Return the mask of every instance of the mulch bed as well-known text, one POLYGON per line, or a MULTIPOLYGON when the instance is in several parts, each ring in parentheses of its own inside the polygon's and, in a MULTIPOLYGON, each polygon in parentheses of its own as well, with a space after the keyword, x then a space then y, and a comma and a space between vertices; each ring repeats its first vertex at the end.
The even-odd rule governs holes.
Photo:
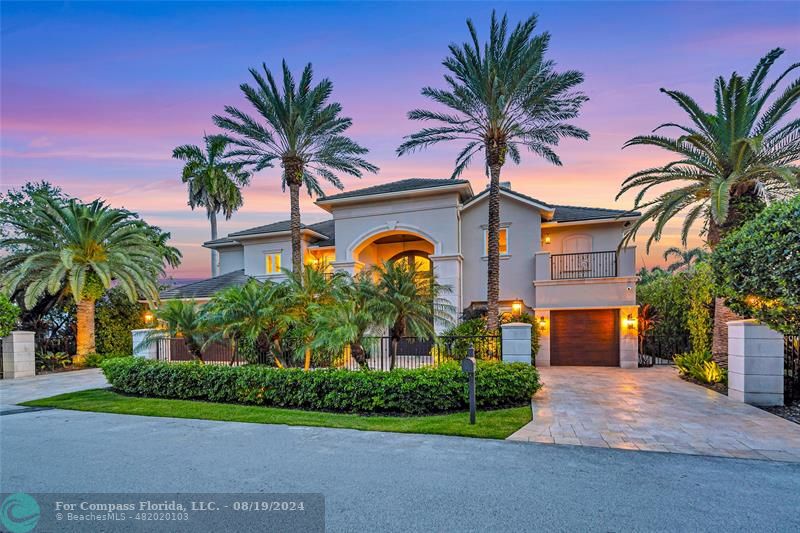
POLYGON ((795 401, 792 405, 786 406, 763 407, 764 410, 781 417, 798 424, 800 424, 800 401, 795 401))
POLYGON ((710 384, 698 380, 690 376, 684 375, 679 373, 680 378, 686 381, 703 387, 714 391, 720 394, 727 395, 728 389, 727 385, 723 383, 710 384))

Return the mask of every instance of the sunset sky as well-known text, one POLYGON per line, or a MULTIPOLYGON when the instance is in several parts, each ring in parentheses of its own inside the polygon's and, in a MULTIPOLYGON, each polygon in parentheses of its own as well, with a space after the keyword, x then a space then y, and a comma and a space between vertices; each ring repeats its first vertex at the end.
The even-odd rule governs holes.
MULTIPOLYGON (((682 89, 710 108, 714 78, 736 70, 747 75, 761 56, 778 46, 788 49, 775 72, 800 59, 800 3, 571 2, 567 3, 197 3, 2 3, 2 45, 0 191, 34 180, 48 180, 86 201, 99 197, 140 213, 147 221, 172 232, 173 242, 184 252, 184 262, 175 277, 194 278, 209 276, 208 251, 199 246, 210 234, 204 212, 189 210, 178 161, 171 159, 172 148, 183 143, 201 144, 203 132, 216 132, 210 118, 227 104, 245 107, 238 85, 250 80, 247 69, 263 62, 276 69, 284 57, 296 72, 312 61, 316 76, 333 80, 334 96, 355 123, 349 134, 370 150, 369 160, 381 167, 379 175, 343 180, 349 189, 410 177, 449 177, 459 145, 442 146, 398 159, 393 152, 404 136, 418 127, 405 118, 407 110, 427 104, 418 92, 423 85, 442 86, 443 60, 449 43, 467 39, 466 18, 472 17, 485 37, 492 8, 507 12, 514 23, 535 12, 540 16, 538 30, 552 33, 550 56, 562 68, 585 72, 584 91, 591 98, 576 123, 592 133, 589 142, 569 141, 557 148, 565 166, 556 168, 526 153, 521 166, 507 166, 503 172, 515 189, 551 203, 628 208, 633 204, 630 196, 614 201, 620 182, 633 171, 665 161, 663 153, 645 148, 620 149, 627 139, 669 121, 687 120, 658 88, 682 89)), ((288 196, 280 191, 279 168, 258 173, 244 193, 245 205, 231 220, 221 222, 221 234, 288 218, 288 196)), ((640 264, 657 265, 664 246, 678 243, 675 223, 660 246, 644 256, 644 239, 639 238, 640 264)), ((304 196, 301 213, 305 222, 320 221, 328 216, 304 196)), ((474 165, 466 174, 478 191, 486 182, 481 165, 474 165)))

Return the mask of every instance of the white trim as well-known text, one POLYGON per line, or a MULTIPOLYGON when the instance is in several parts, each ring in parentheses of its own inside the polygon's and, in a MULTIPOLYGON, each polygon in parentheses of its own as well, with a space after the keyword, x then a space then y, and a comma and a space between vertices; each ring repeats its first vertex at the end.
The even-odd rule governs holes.
MULTIPOLYGON (((511 257, 510 246, 510 223, 505 223, 501 224, 498 233, 498 250, 499 248, 499 237, 500 231, 506 230, 506 253, 498 252, 500 257, 511 257)), ((488 258, 488 228, 483 228, 483 235, 484 253, 483 258, 488 258)))
POLYGON ((561 227, 579 225, 605 224, 610 223, 635 221, 639 219, 639 216, 630 216, 626 217, 619 217, 621 218, 611 217, 598 219, 571 221, 562 222, 552 221, 542 222, 540 227, 545 228, 561 227))
MULTIPOLYGON (((555 211, 555 208, 531 200, 520 195, 511 190, 505 189, 501 187, 499 193, 519 202, 535 207, 547 215, 547 218, 552 218, 555 211)), ((469 199, 466 203, 462 204, 461 210, 465 210, 481 202, 483 196, 488 194, 489 190, 488 188, 477 195, 469 199)))
MULTIPOLYGON (((267 237, 268 238, 291 235, 291 231, 278 231, 276 232, 268 232, 253 234, 228 236, 228 238, 235 239, 239 241, 243 240, 247 240, 267 237)), ((303 228, 299 233, 318 237, 322 240, 329 238, 329 237, 323 234, 307 228, 303 228)))
POLYGON ((532 283, 536 286, 554 286, 571 284, 580 285, 586 285, 608 283, 632 283, 635 285, 638 278, 635 276, 627 276, 623 277, 590 278, 584 279, 558 280, 534 280, 532 283))
POLYGON ((434 255, 442 254, 442 246, 440 241, 436 239, 426 231, 417 226, 409 224, 391 221, 368 230, 357 237, 348 245, 346 252, 346 257, 348 261, 357 261, 353 255, 356 248, 362 245, 367 240, 382 233, 393 231, 404 231, 416 234, 434 246, 434 255))
POLYGON ((468 183, 460 183, 462 184, 444 185, 389 192, 358 195, 341 198, 327 199, 323 198, 315 201, 315 204, 329 212, 328 206, 351 203, 367 202, 373 200, 379 200, 401 196, 405 197, 429 195, 435 192, 460 192, 465 189, 472 193, 471 185, 468 183))

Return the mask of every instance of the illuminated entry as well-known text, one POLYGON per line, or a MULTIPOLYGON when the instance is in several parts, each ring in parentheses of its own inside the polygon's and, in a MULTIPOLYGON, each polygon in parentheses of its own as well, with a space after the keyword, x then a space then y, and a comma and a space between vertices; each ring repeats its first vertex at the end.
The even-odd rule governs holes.
POLYGON ((281 269, 281 253, 280 252, 276 253, 272 253, 266 254, 265 259, 265 269, 267 274, 272 274, 279 273, 281 269))

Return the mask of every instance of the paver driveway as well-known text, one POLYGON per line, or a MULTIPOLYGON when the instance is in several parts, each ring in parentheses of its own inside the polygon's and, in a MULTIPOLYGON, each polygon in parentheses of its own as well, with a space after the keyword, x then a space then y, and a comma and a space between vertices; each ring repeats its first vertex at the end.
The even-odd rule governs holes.
POLYGON ((0 380, 0 413, 19 410, 14 404, 55 395, 87 389, 108 387, 108 383, 100 369, 88 369, 76 371, 48 374, 27 378, 0 380))
POLYGON ((533 418, 531 422, 510 436, 511 440, 695 454, 800 462, 800 426, 752 406, 734 401, 725 396, 679 379, 675 369, 666 367, 634 369, 579 367, 540 368, 544 388, 532 400, 533 418))

